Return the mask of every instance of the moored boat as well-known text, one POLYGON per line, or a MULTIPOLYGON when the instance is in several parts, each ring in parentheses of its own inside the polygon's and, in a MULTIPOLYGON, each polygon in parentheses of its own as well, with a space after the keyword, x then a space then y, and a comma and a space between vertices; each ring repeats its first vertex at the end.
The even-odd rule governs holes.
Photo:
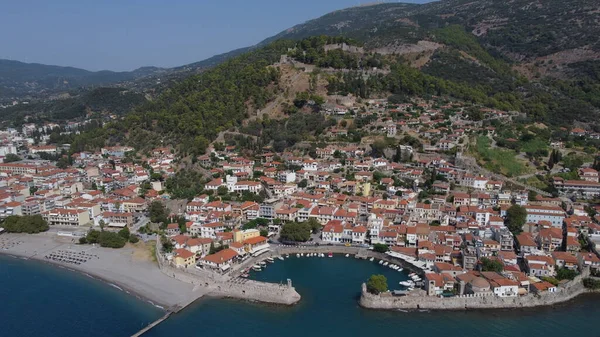
POLYGON ((252 270, 257 271, 261 271, 262 269, 260 265, 254 265, 252 268, 252 270))
POLYGON ((388 266, 389 263, 388 262, 384 262, 383 265, 384 266, 388 266))
POLYGON ((374 260, 374 257, 373 257, 368 260, 371 262, 375 261, 374 260))
POLYGON ((278 259, 282 261, 284 260, 284 257, 282 256, 278 256, 278 259))
POLYGON ((275 261, 272 257, 268 257, 266 260, 270 263, 274 263, 275 261))
POLYGON ((333 257, 333 253, 331 252, 329 252, 328 255, 328 257, 331 257, 329 258, 333 257))
POLYGON ((346 254, 345 257, 349 257, 349 254, 346 254))

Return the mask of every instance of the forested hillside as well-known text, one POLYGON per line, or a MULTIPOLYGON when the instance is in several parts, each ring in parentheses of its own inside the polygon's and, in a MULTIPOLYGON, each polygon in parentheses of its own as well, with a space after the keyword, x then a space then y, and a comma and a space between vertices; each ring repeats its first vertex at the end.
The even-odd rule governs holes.
POLYGON ((121 115, 146 102, 144 95, 123 89, 119 88, 97 88, 89 91, 85 90, 81 92, 74 92, 72 97, 61 99, 51 100, 29 104, 21 104, 1 110, 2 114, 0 118, 3 120, 13 120, 13 124, 18 125, 22 124, 26 116, 31 116, 30 121, 40 120, 47 121, 61 121, 85 117, 89 113, 108 113, 121 115))

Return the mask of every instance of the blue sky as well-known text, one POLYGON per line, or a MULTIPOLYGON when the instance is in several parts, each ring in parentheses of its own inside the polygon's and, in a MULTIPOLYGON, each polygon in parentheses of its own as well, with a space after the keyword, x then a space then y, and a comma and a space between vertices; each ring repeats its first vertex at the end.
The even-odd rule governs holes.
MULTIPOLYGON (((335 10, 370 2, 355 0, 176 0, 169 1, 145 0, 5 0, 0 7, 0 58, 65 66, 72 66, 92 70, 132 70, 141 66, 172 67, 202 60, 213 55, 254 44, 287 28, 335 10)), ((422 0, 410 0, 405 2, 425 2, 422 0)))

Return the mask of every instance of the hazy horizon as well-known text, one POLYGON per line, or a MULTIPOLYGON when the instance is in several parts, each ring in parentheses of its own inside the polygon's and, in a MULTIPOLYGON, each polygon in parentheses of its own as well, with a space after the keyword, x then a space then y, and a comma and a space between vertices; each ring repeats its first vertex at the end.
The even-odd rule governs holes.
MULTIPOLYGON (((48 2, 37 0, 26 0, 5 5, 0 15, 0 30, 11 33, 0 35, 0 58, 30 63, 75 67, 93 71, 103 70, 128 71, 147 66, 166 67, 175 67, 203 60, 218 54, 253 45, 290 27, 340 9, 368 3, 368 1, 346 0, 329 0, 325 1, 309 0, 291 0, 284 3, 274 0, 264 0, 249 2, 240 0, 195 2, 189 0, 166 3, 156 0, 134 0, 125 2, 113 0, 99 2, 67 0, 48 2)), ((403 2, 423 3, 427 0, 408 0, 403 2)))

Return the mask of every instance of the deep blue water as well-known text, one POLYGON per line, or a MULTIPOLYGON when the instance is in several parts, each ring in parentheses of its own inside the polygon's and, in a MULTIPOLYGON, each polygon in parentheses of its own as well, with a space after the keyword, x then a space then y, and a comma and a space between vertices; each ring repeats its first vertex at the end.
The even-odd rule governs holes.
POLYGON ((28 261, 0 255, 0 302, 2 303, 0 313, 0 336, 31 337, 52 336, 62 337, 101 336, 129 336, 164 314, 153 306, 125 293, 98 280, 92 279, 82 274, 65 270, 38 261, 28 261))
MULTIPOLYGON (((372 274, 379 273, 387 276, 391 288, 396 288, 398 281, 406 278, 403 274, 372 262, 341 257, 327 258, 292 258, 285 261, 278 260, 264 271, 251 275, 254 279, 276 282, 291 278, 302 299, 298 305, 290 307, 272 306, 233 300, 204 299, 173 316, 144 336, 240 336, 333 337, 338 336, 409 335, 422 337, 457 336, 472 337, 493 336, 600 336, 597 322, 600 315, 600 296, 587 296, 559 307, 522 310, 451 312, 413 312, 377 311, 362 309, 356 304, 361 284, 372 274)), ((98 281, 37 262, 24 261, 0 256, 0 298, 3 304, 0 313, 0 336, 129 336, 140 327, 162 315, 157 309, 98 281)))
POLYGON ((292 307, 269 306, 232 300, 207 299, 201 301, 169 319, 146 336, 263 336, 310 337, 361 336, 458 336, 465 337, 512 336, 600 336, 600 330, 597 325, 600 314, 600 296, 586 297, 556 308, 539 308, 531 310, 520 310, 452 312, 424 312, 374 311, 360 308, 357 304, 361 284, 372 274, 384 274, 393 290, 399 281, 406 278, 402 274, 373 262, 342 257, 326 258, 298 258, 294 256, 282 262, 278 260, 264 271, 252 274, 253 279, 274 282, 284 281, 290 277, 303 300, 297 305, 292 307))

